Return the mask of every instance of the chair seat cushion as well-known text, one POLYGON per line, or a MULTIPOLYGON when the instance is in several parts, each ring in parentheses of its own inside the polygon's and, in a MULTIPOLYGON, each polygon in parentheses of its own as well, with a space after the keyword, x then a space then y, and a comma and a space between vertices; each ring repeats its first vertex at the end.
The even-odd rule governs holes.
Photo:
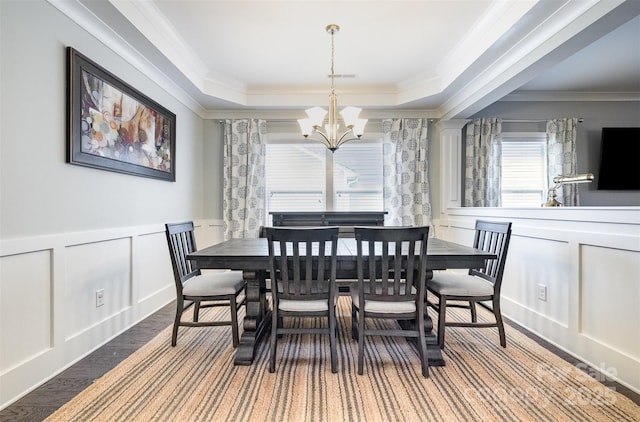
POLYGON ((191 278, 183 284, 183 296, 207 296, 230 295, 236 294, 242 290, 245 283, 243 279, 241 271, 224 271, 212 273, 204 274, 191 278))
MULTIPOLYGON (((319 300, 300 300, 280 299, 278 306, 280 310, 291 312, 313 312, 328 311, 328 300, 321 299, 319 300)), ((278 288, 281 293, 283 290, 283 283, 278 280, 278 288)), ((337 306, 338 295, 335 295, 334 302, 334 307, 337 306)), ((301 286, 303 293, 304 291, 304 285, 301 286)), ((329 292, 327 292, 326 294, 328 299, 329 292)))
MULTIPOLYGON (((396 313, 407 313, 416 312, 416 306, 415 301, 411 300, 403 301, 385 301, 365 300, 364 312, 385 313, 393 314, 396 313)), ((356 283, 350 287, 352 301, 356 308, 360 309, 359 285, 356 283)), ((376 292, 381 293, 382 289, 381 284, 376 284, 376 292)), ((418 292, 413 285, 412 288, 412 293, 414 294, 418 292)))
POLYGON ((434 272, 433 278, 427 281, 427 289, 442 295, 453 296, 489 296, 493 295, 494 291, 493 285, 481 278, 466 274, 455 274, 445 271, 440 272, 434 272))
MULTIPOLYGON (((291 300, 281 299, 278 306, 280 310, 290 312, 313 312, 328 311, 328 300, 291 300)), ((335 307, 337 303, 337 295, 336 297, 334 305, 335 307)))

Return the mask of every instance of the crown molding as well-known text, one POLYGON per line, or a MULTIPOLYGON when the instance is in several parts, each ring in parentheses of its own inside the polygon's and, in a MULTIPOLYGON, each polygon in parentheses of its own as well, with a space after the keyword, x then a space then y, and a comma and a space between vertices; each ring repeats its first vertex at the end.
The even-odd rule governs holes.
POLYGON ((109 0, 113 7, 117 10, 147 39, 196 86, 202 87, 208 73, 208 68, 200 59, 190 46, 184 43, 173 25, 164 16, 152 1, 143 1, 119 0, 115 1, 109 0))
POLYGON ((515 27, 520 19, 537 4, 539 0, 521 0, 516 2, 495 1, 466 35, 443 59, 436 69, 441 86, 448 87, 452 82, 463 74, 477 60, 486 52, 490 50, 501 38, 515 27))
POLYGON ((201 117, 205 115, 205 108, 144 56, 113 29, 100 19, 79 0, 46 0, 50 4, 78 25, 85 31, 132 66, 144 74, 166 92, 189 109, 201 117))
MULTIPOLYGON (((595 22, 607 20, 601 27, 614 24, 617 16, 623 13, 624 0, 572 0, 546 3, 527 0, 520 2, 496 1, 472 33, 485 38, 477 51, 468 47, 474 38, 465 39, 445 57, 435 76, 424 74, 395 85, 357 87, 341 86, 338 93, 340 103, 366 107, 365 114, 392 117, 464 118, 497 101, 640 101, 640 92, 566 92, 514 91, 533 76, 560 47, 579 48, 581 42, 589 42, 589 34, 584 38, 585 29, 595 22), (399 108, 390 113, 386 109, 407 106, 420 107, 420 100, 445 92, 447 100, 434 111, 428 103, 414 115, 412 110, 399 108), (509 23, 532 10, 535 15, 532 19, 541 23, 527 29, 521 21, 502 39, 500 35, 509 23)), ((217 118, 228 111, 215 111, 218 104, 228 110, 229 115, 249 114, 253 117, 262 113, 271 114, 281 107, 283 115, 302 114, 302 109, 311 106, 326 106, 328 91, 317 87, 281 87, 249 86, 229 78, 215 76, 190 48, 184 44, 173 26, 152 2, 136 0, 46 0, 93 37, 144 74, 175 99, 202 118, 217 118), (149 46, 162 61, 157 65, 140 45, 149 46), (131 37, 132 29, 136 30, 135 37, 145 38, 145 44, 136 45, 131 37), (119 33, 119 25, 127 30, 119 33), (106 11, 109 15, 107 20, 102 14, 106 11)))
MULTIPOLYGON (((307 117, 303 110, 292 109, 288 110, 259 110, 253 109, 251 110, 212 110, 206 113, 206 119, 226 119, 257 118, 267 120, 291 121, 295 122, 298 119, 307 117)), ((437 120, 439 117, 437 110, 407 109, 379 109, 375 110, 367 109, 362 111, 360 117, 372 120, 379 120, 387 118, 426 118, 430 120, 437 120)))
POLYGON ((615 9, 624 4, 624 0, 599 1, 595 0, 584 0, 561 3, 543 3, 534 12, 541 17, 547 17, 539 24, 532 28, 517 27, 511 35, 519 39, 505 51, 496 53, 490 63, 486 63, 476 76, 467 84, 448 98, 440 107, 443 117, 447 119, 472 115, 491 104, 502 99, 527 81, 546 65, 546 59, 562 50, 566 54, 571 54, 589 43, 591 34, 583 36, 590 26, 603 19, 609 25, 616 25, 615 21, 626 12, 621 8, 613 13, 615 9))
POLYGON ((613 102, 630 101, 640 101, 640 92, 577 92, 555 91, 516 91, 503 97, 500 101, 511 101, 515 102, 519 101, 528 102, 550 101, 557 102, 563 101, 596 102, 602 102, 609 101, 613 102))

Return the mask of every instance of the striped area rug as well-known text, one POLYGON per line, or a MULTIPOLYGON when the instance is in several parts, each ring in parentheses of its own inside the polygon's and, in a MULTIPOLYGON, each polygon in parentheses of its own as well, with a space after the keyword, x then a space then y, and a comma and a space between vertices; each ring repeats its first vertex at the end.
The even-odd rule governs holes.
MULTIPOLYGON (((421 377, 419 358, 414 348, 401 338, 367 338, 365 374, 359 377, 356 372, 357 343, 351 340, 350 315, 350 298, 340 297, 338 335, 339 373, 332 374, 330 368, 328 337, 319 335, 284 336, 279 342, 276 374, 268 373, 268 342, 262 341, 253 366, 234 366, 230 329, 226 327, 180 329, 177 348, 170 347, 170 327, 49 417, 48 421, 424 421, 430 420, 509 421, 640 421, 640 408, 624 396, 604 386, 514 329, 507 327, 507 349, 500 348, 496 329, 453 329, 447 330, 446 367, 431 367, 428 380, 421 377)), ((207 308, 200 319, 226 316, 224 309, 207 308)), ((313 320, 308 324, 323 324, 322 320, 313 320)), ((479 318, 486 317, 485 311, 479 310, 479 318)))

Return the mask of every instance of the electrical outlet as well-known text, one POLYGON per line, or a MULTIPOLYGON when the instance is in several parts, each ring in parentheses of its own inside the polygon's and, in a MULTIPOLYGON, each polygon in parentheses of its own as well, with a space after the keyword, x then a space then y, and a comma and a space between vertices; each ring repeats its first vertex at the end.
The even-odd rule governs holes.
POLYGON ((105 300, 104 293, 104 289, 101 289, 96 291, 96 307, 100 307, 104 305, 104 298, 105 300))
POLYGON ((542 284, 538 284, 538 300, 546 302, 547 300, 547 286, 542 284))

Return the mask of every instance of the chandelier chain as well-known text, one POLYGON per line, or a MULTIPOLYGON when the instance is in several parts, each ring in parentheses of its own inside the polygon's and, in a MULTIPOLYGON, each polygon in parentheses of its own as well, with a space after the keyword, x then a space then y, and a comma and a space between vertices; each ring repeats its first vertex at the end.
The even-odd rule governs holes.
POLYGON ((335 88, 334 81, 334 38, 335 30, 331 28, 331 92, 334 93, 334 86, 335 88))

